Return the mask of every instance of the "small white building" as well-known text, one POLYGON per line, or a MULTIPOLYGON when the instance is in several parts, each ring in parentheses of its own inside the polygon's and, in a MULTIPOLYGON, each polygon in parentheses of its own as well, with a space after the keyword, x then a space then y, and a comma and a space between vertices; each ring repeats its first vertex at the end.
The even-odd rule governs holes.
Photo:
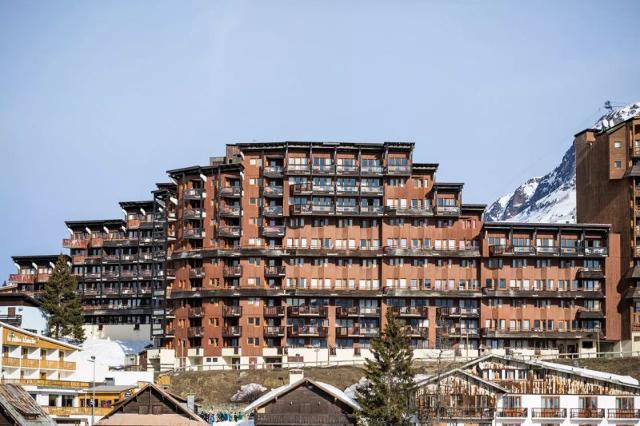
POLYGON ((466 424, 507 426, 552 425, 556 426, 599 425, 640 425, 640 383, 635 378, 553 363, 538 361, 527 361, 493 354, 479 358, 460 367, 428 378, 417 384, 415 401, 418 412, 417 424, 461 425, 466 424))
POLYGON ((47 314, 42 310, 40 301, 25 293, 21 292, 6 291, 7 289, 0 290, 0 321, 26 330, 38 334, 47 334, 47 314))

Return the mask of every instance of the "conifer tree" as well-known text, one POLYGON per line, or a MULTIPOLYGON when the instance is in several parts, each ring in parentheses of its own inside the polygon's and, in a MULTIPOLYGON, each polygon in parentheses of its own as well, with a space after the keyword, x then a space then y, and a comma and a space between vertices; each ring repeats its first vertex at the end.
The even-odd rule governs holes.
POLYGON ((373 359, 366 359, 365 368, 366 383, 356 390, 356 397, 363 410, 358 415, 359 424, 369 426, 400 426, 409 425, 414 411, 412 401, 414 382, 414 373, 412 365, 413 352, 410 346, 410 342, 404 328, 389 309, 386 315, 386 327, 380 337, 372 340, 371 347, 373 359))
POLYGON ((77 283, 76 279, 72 274, 65 258, 61 255, 58 259, 55 265, 52 273, 48 281, 45 285, 42 300, 42 307, 48 315, 48 327, 49 333, 52 337, 57 338, 68 336, 72 337, 76 342, 84 342, 84 336, 81 301, 77 289, 77 283))

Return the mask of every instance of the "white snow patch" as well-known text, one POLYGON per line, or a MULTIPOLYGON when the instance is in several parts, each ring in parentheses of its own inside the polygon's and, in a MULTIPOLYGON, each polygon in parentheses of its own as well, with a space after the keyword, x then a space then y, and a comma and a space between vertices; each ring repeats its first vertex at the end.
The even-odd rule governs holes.
POLYGON ((231 397, 231 402, 252 402, 267 391, 268 389, 260 384, 254 383, 249 383, 251 384, 242 385, 238 391, 231 397))
POLYGON ((151 343, 150 341, 124 341, 105 339, 88 339, 81 345, 83 350, 80 352, 80 356, 88 361, 91 356, 95 356, 97 362, 112 368, 121 367, 125 365, 126 356, 129 354, 137 354, 145 347, 151 343))
POLYGON ((640 102, 636 102, 622 107, 615 108, 610 112, 601 117, 593 126, 593 129, 600 130, 605 130, 614 127, 618 124, 636 116, 640 116, 640 102))

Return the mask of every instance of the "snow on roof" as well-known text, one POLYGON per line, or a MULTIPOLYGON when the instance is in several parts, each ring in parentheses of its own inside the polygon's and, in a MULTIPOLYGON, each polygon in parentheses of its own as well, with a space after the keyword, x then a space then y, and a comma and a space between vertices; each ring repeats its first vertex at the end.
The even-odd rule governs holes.
POLYGON ((355 410, 359 410, 361 409, 358 403, 343 392, 334 386, 321 382, 314 381, 307 378, 301 378, 301 379, 286 385, 281 386, 270 391, 265 394, 246 407, 243 412, 248 413, 253 411, 268 402, 296 388, 304 383, 308 382, 321 389, 335 398, 340 400, 351 407, 355 410))
POLYGON ((460 367, 461 369, 465 369, 471 366, 492 358, 496 358, 506 361, 517 362, 533 366, 539 366, 580 376, 586 378, 605 381, 619 385, 630 386, 640 390, 640 382, 632 377, 628 376, 617 375, 612 373, 571 366, 562 364, 538 360, 527 360, 519 358, 495 354, 488 354, 471 361, 460 367))
POLYGON ((640 386, 640 382, 636 379, 630 376, 625 376, 601 371, 561 364, 544 361, 532 361, 538 364, 546 366, 553 369, 576 373, 585 376, 594 378, 611 380, 634 386, 640 386))

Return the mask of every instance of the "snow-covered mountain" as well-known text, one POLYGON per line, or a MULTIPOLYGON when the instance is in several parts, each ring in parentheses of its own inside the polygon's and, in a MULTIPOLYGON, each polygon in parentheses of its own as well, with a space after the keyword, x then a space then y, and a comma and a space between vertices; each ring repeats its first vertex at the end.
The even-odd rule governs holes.
MULTIPOLYGON (((576 201, 575 148, 572 144, 563 157, 559 165, 551 172, 541 177, 535 177, 522 184, 514 191, 501 197, 488 207, 485 212, 485 221, 492 221, 571 223, 576 221, 576 201)), ((632 117, 640 115, 640 101, 621 107, 613 108, 594 123, 592 129, 601 130, 610 128, 632 117)))
POLYGON ((576 222, 576 209, 575 190, 576 186, 575 167, 575 149, 573 144, 564 155, 560 164, 551 172, 541 177, 534 177, 520 186, 514 191, 500 198, 488 207, 485 213, 485 221, 541 222, 576 222))

